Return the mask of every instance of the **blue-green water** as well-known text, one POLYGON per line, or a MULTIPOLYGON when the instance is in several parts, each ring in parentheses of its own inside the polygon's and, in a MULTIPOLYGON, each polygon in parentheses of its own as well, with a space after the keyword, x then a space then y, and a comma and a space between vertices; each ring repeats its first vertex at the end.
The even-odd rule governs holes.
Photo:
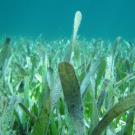
POLYGON ((114 38, 117 36, 121 36, 128 39, 134 39, 135 35, 135 0, 0 0, 0 35, 10 35, 39 36, 37 35, 42 34, 47 38, 70 37, 72 32, 74 14, 76 10, 80 10, 83 15, 83 20, 80 28, 79 35, 90 38, 94 37, 98 37, 110 39, 114 38))

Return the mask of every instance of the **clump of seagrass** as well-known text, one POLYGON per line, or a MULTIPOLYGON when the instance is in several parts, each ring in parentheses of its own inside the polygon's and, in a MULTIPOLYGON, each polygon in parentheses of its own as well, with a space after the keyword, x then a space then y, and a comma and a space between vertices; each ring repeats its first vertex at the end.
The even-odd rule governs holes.
POLYGON ((74 42, 76 40, 78 31, 82 20, 82 15, 80 11, 77 11, 75 14, 74 22, 73 33, 72 41, 74 42))
POLYGON ((83 110, 81 97, 80 88, 77 78, 75 74, 75 72, 71 64, 69 64, 72 58, 72 54, 74 50, 75 44, 77 37, 77 33, 79 29, 80 23, 81 25, 82 15, 80 11, 77 11, 75 14, 73 30, 73 34, 72 41, 68 49, 67 54, 65 60, 67 62, 63 62, 59 64, 59 72, 62 88, 64 93, 64 97, 67 105, 68 111, 70 115, 73 124, 74 130, 74 134, 77 135, 83 135, 84 133, 84 129, 83 114, 83 110))
POLYGON ((74 135, 83 135, 84 133, 84 129, 83 114, 83 110, 81 97, 80 88, 77 78, 75 74, 75 72, 71 64, 70 64, 66 62, 63 62, 59 64, 59 73, 62 86, 64 94, 64 97, 67 105, 68 111, 72 121, 74 130, 74 135))
POLYGON ((74 22, 73 29, 73 34, 71 43, 69 47, 68 48, 67 53, 65 59, 68 63, 69 61, 70 63, 72 55, 74 47, 75 47, 77 36, 78 31, 82 20, 82 13, 79 11, 78 10, 75 14, 74 22))

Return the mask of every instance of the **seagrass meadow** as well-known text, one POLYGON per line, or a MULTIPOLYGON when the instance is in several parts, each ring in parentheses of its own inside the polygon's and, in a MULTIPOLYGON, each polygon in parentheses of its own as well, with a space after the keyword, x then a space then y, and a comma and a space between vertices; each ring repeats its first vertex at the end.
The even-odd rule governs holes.
POLYGON ((77 11, 75 15, 72 39, 68 40, 61 39, 49 42, 40 37, 33 40, 25 37, 15 38, 6 37, 6 38, 1 37, 0 44, 0 135, 135 135, 135 119, 134 121, 135 113, 135 40, 128 41, 118 36, 115 41, 104 40, 100 39, 94 39, 88 40, 84 38, 78 38, 77 33, 82 19, 82 15, 80 11, 77 11))

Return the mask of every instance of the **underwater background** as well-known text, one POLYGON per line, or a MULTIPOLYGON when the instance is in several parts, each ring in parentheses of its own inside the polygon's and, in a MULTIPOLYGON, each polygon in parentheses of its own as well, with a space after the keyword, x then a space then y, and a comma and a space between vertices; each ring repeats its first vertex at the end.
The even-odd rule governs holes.
POLYGON ((0 0, 0 135, 135 135, 135 0, 49 0, 0 0))
POLYGON ((92 38, 113 39, 118 36, 122 36, 123 38, 130 39, 134 39, 135 35, 135 0, 0 0, 0 35, 19 36, 25 36, 36 37, 41 34, 48 39, 54 39, 62 37, 63 38, 70 38, 72 33, 73 21, 74 14, 76 10, 80 10, 83 16, 83 20, 80 29, 79 35, 83 36, 81 37, 92 38))

